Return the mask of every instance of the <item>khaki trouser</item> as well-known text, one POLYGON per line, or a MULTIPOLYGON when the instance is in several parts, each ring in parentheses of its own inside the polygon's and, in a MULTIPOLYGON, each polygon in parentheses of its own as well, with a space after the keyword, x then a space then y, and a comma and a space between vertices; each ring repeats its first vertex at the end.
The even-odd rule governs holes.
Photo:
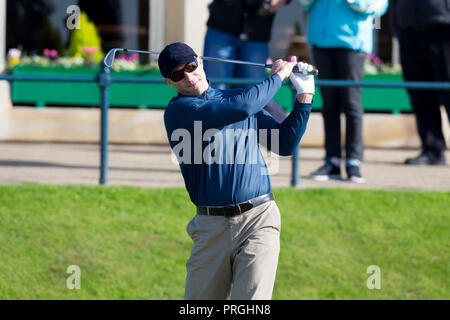
POLYGON ((215 216, 196 215, 188 224, 187 231, 193 242, 192 254, 186 264, 187 270, 185 293, 185 299, 226 299, 231 291, 231 299, 244 300, 254 299, 265 300, 271 299, 278 261, 280 246, 280 232, 281 222, 280 213, 275 201, 268 201, 240 215, 230 218, 215 216))

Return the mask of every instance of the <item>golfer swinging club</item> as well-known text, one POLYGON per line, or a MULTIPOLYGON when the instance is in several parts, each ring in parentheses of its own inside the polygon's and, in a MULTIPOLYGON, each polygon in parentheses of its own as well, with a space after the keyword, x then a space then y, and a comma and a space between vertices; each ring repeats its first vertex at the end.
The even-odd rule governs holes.
POLYGON ((221 90, 212 88, 206 77, 201 58, 185 43, 174 43, 165 47, 158 59, 160 71, 169 85, 178 90, 178 95, 170 100, 164 114, 164 121, 170 145, 178 159, 187 190, 193 203, 197 206, 197 213, 187 226, 187 232, 193 241, 192 253, 186 264, 187 272, 185 291, 185 299, 227 299, 231 291, 231 299, 255 299, 266 300, 271 299, 275 278, 280 247, 280 232, 281 222, 280 213, 271 192, 271 186, 266 165, 260 151, 257 138, 248 132, 263 130, 267 131, 267 149, 276 149, 271 138, 271 132, 278 132, 279 141, 278 154, 285 156, 292 154, 304 133, 311 110, 312 98, 315 89, 313 75, 305 75, 313 69, 309 64, 278 60, 273 64, 270 76, 260 83, 248 88, 221 90), (275 95, 288 76, 298 92, 292 113, 281 123, 277 123, 263 108, 275 95), (301 73, 290 73, 297 64, 301 73), (257 155, 258 161, 252 161, 252 155, 257 155), (190 148, 179 148, 183 143, 190 148), (211 145, 215 146, 212 153, 211 145))

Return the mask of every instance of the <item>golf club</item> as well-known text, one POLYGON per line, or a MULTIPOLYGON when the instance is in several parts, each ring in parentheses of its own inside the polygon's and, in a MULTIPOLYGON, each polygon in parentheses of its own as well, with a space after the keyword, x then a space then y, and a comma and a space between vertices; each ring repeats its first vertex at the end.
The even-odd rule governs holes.
MULTIPOLYGON (((106 55, 103 61, 106 67, 111 68, 114 62, 115 56, 117 52, 133 53, 154 54, 158 54, 161 52, 153 51, 148 51, 131 49, 119 48, 114 48, 109 51, 106 55)), ((252 62, 238 60, 226 59, 210 57, 200 56, 204 60, 230 63, 262 67, 271 69, 273 64, 268 64, 252 62)), ((307 74, 317 76, 318 74, 318 69, 314 69, 307 74)), ((299 73, 298 67, 294 67, 293 71, 299 73)))

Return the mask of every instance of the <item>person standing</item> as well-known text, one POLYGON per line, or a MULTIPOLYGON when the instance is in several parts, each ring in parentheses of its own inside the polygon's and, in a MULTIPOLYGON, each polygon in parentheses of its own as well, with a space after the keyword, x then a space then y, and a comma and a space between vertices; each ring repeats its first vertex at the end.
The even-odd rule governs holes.
MULTIPOLYGON (((312 45, 312 50, 314 62, 320 71, 319 78, 326 79, 336 79, 358 81, 362 81, 366 55, 372 51, 373 43, 373 20, 375 16, 380 16, 386 12, 388 5, 388 0, 299 0, 301 6, 309 12, 308 23, 308 43, 312 45)), ((314 180, 325 181, 329 179, 341 179, 341 162, 342 156, 340 115, 342 111, 345 115, 346 126, 345 147, 345 166, 348 180, 360 183, 365 182, 360 169, 360 164, 363 159, 364 148, 363 135, 363 109, 361 95, 361 89, 357 87, 323 87, 321 91, 323 99, 322 113, 324 121, 326 157, 324 165, 310 175, 314 180)))
MULTIPOLYGON (((204 42, 204 55, 218 58, 250 61, 260 63, 265 63, 269 57, 269 44, 274 16, 279 9, 292 0, 213 0, 209 7, 209 18, 207 22, 207 30, 204 42)), ((247 65, 225 64, 219 64, 209 61, 204 61, 205 70, 210 78, 232 78, 265 79, 265 69, 247 65)), ((280 122, 286 117, 284 110, 272 99, 265 108, 280 122)), ((224 89, 228 87, 223 84, 216 84, 217 88, 224 89)))
MULTIPOLYGON (((399 39, 400 49, 400 57, 403 70, 404 81, 435 81, 450 82, 450 1, 444 0, 392 0, 392 11, 391 20, 395 35, 399 39)), ((442 123, 440 105, 445 105, 447 115, 450 121, 450 91, 414 90, 408 90, 413 111, 416 117, 416 123, 421 143, 421 152, 419 156, 405 160, 406 165, 446 165, 445 155, 446 145, 442 129, 442 123)))
POLYGON ((185 299, 226 299, 231 291, 231 299, 271 299, 280 248, 280 234, 281 222, 280 213, 273 197, 266 164, 261 154, 256 133, 262 130, 267 133, 267 148, 283 156, 292 155, 305 131, 309 117, 314 89, 314 76, 291 73, 294 66, 298 66, 300 72, 312 71, 312 66, 301 63, 278 60, 274 62, 270 76, 263 81, 251 87, 225 90, 215 89, 210 86, 203 68, 203 60, 185 43, 174 43, 165 47, 158 59, 160 71, 167 83, 178 91, 178 95, 170 100, 164 114, 164 121, 170 146, 177 157, 190 199, 197 207, 197 213, 187 226, 187 231, 193 242, 191 255, 186 264, 187 271, 185 293, 185 299), (292 111, 286 119, 280 124, 263 108, 281 87, 283 79, 289 77, 298 94, 292 111))

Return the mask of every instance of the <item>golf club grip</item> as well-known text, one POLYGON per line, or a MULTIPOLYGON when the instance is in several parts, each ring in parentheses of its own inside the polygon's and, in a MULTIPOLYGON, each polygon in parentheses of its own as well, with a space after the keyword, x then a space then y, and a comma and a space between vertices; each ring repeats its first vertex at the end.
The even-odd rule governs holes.
MULTIPOLYGON (((313 69, 312 71, 308 72, 307 76, 308 75, 310 75, 317 76, 319 73, 318 69, 313 69)), ((301 73, 300 72, 297 66, 296 65, 293 69, 293 72, 297 73, 301 73)), ((272 64, 266 64, 265 67, 270 69, 272 68, 272 64)))

